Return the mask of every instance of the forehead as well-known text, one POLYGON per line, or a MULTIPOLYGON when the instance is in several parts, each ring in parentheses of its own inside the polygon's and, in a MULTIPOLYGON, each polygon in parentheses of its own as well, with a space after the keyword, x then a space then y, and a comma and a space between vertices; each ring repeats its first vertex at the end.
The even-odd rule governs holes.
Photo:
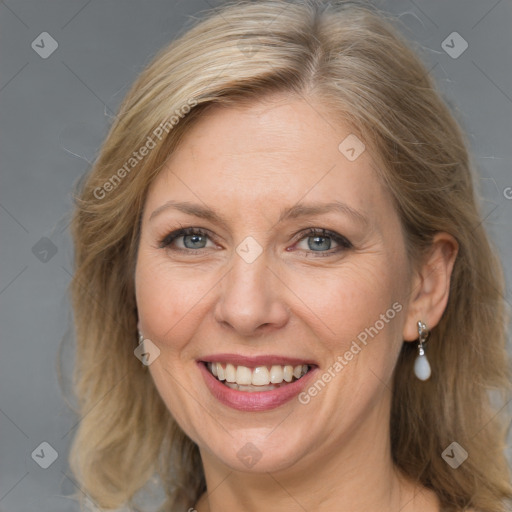
POLYGON ((333 117, 324 105, 309 99, 282 95, 245 105, 216 107, 209 110, 191 127, 151 187, 148 196, 148 211, 171 199, 201 202, 222 209, 230 208, 254 211, 303 202, 315 202, 344 201, 354 208, 378 215, 382 215, 382 208, 391 207, 391 200, 376 175, 370 153, 348 125, 333 117))

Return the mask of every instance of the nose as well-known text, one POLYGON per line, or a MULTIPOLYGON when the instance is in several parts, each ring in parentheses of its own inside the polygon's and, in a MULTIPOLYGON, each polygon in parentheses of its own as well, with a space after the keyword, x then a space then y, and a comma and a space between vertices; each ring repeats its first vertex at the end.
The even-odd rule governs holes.
POLYGON ((281 328, 289 321, 289 309, 284 301, 283 292, 283 284, 276 275, 267 265, 263 254, 255 262, 248 263, 238 256, 234 254, 234 263, 230 270, 221 282, 220 294, 215 307, 215 319, 222 325, 234 331, 241 336, 255 336, 281 328))

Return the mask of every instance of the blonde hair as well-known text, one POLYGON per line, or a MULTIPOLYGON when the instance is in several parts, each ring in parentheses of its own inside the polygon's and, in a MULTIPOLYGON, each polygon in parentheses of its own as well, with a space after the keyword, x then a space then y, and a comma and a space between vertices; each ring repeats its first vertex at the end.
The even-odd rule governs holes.
POLYGON ((508 391, 503 283, 499 261, 485 233, 473 189, 472 167, 464 137, 421 62, 385 17, 371 8, 349 2, 320 4, 261 1, 226 6, 195 26, 159 54, 135 82, 124 101, 93 168, 79 188, 72 226, 75 249, 75 271, 72 284, 77 346, 75 384, 82 416, 71 451, 71 466, 84 489, 101 507, 114 508, 129 502, 155 472, 159 473, 168 498, 165 510, 187 510, 206 488, 198 447, 177 427, 147 372, 132 352, 137 345, 137 309, 134 294, 134 271, 142 211, 148 187, 182 137, 207 107, 255 100, 277 92, 314 97, 331 108, 331 115, 347 121, 381 163, 378 172, 391 191, 403 225, 411 261, 417 262, 437 231, 451 233, 459 244, 446 311, 429 338, 429 358, 435 371, 429 382, 418 384, 412 373, 416 344, 404 343, 395 371, 391 423, 392 456, 396 467, 437 494, 445 511, 473 508, 480 511, 501 512, 512 495, 504 449, 505 434, 489 396, 489 390, 508 391), (444 461, 440 453, 455 440, 470 454, 466 461, 455 470, 444 461))

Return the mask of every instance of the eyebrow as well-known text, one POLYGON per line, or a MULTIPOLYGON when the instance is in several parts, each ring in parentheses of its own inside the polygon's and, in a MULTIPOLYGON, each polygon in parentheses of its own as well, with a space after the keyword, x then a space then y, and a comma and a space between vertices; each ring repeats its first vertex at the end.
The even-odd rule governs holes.
POLYGON ((281 222, 285 220, 299 218, 299 217, 319 215, 332 212, 332 211, 341 213, 350 217, 357 222, 364 225, 368 225, 368 220, 361 212, 340 201, 334 201, 328 203, 306 205, 308 204, 297 204, 290 208, 282 211, 278 222, 281 222))
MULTIPOLYGON (((331 201, 333 202, 318 204, 297 204, 289 208, 282 210, 279 218, 278 223, 288 220, 308 216, 312 216, 324 214, 332 212, 338 212, 350 217, 359 224, 366 225, 369 223, 367 218, 361 212, 342 202, 338 201, 331 201)), ((195 216, 218 224, 227 225, 226 221, 212 209, 203 205, 180 201, 170 200, 154 210, 149 217, 150 221, 161 213, 169 209, 174 209, 189 215, 195 216)))
POLYGON ((209 207, 193 203, 170 200, 154 210, 151 214, 149 218, 150 221, 164 211, 171 209, 175 209, 184 213, 190 215, 205 219, 214 222, 225 224, 225 221, 213 210, 209 207))

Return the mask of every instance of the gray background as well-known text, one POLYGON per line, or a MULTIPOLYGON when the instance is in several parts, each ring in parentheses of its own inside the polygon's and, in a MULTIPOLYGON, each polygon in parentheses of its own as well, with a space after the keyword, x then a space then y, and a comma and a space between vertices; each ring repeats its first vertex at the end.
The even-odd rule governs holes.
MULTIPOLYGON (((76 510, 68 495, 77 491, 66 463, 68 449, 79 418, 68 407, 59 386, 56 360, 61 340, 66 361, 72 358, 71 316, 67 292, 72 266, 72 252, 68 230, 72 190, 77 180, 88 168, 126 90, 154 53, 174 37, 193 16, 215 4, 204 1, 135 0, 73 1, 10 0, 0 3, 0 46, 1 58, 0 97, 2 186, 0 193, 1 254, 0 291, 2 356, 0 362, 0 512, 76 510), (42 469, 30 454, 45 440, 58 452, 58 459, 47 469, 42 469), (33 40, 42 47, 40 33, 47 32, 59 43, 54 53, 44 59, 31 47, 33 40)), ((397 0, 374 3, 382 8, 400 15, 406 36, 421 45, 427 65, 469 136, 479 169, 485 224, 499 248, 506 267, 508 288, 507 301, 511 305, 510 285, 512 281, 512 170, 512 2, 508 0, 397 0), (442 42, 455 30, 468 42, 468 49, 455 59, 442 49, 442 42)), ((460 41, 453 41, 454 50, 461 50, 460 41)), ((47 38, 44 51, 51 49, 47 38)))

